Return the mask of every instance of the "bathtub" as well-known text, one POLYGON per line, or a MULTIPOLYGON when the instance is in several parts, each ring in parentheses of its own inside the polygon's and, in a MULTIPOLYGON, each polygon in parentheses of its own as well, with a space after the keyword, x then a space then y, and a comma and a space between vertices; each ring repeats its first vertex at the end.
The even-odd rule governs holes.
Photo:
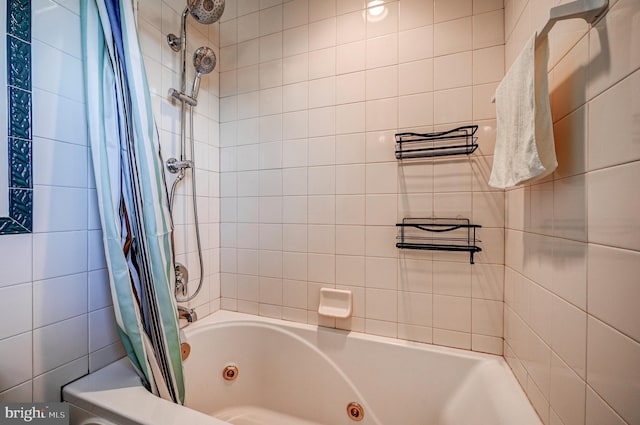
POLYGON ((153 396, 144 389, 127 359, 122 359, 65 387, 62 398, 70 403, 72 424, 173 425, 347 425, 359 423, 365 425, 542 425, 502 357, 270 319, 221 310, 187 327, 184 333, 191 350, 188 358, 184 361, 186 393, 185 408, 153 396))

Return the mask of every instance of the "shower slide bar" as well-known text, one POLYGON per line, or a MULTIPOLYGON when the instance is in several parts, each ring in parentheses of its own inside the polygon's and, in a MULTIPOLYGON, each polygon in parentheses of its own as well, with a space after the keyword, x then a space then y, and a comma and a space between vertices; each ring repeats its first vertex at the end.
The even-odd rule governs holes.
POLYGON ((547 36, 549 32, 555 24, 557 22, 562 20, 578 18, 583 19, 590 24, 594 23, 597 18, 602 15, 609 5, 609 0, 578 0, 551 8, 548 20, 542 29, 538 32, 538 36, 537 40, 540 40, 547 36))

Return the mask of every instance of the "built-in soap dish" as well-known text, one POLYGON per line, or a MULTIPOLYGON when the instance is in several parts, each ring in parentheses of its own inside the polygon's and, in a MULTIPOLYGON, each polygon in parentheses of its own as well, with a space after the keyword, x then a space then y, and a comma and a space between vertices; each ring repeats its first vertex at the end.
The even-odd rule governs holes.
POLYGON ((320 299, 318 311, 320 315, 337 318, 349 318, 352 314, 352 292, 348 290, 341 290, 329 288, 320 288, 320 299))

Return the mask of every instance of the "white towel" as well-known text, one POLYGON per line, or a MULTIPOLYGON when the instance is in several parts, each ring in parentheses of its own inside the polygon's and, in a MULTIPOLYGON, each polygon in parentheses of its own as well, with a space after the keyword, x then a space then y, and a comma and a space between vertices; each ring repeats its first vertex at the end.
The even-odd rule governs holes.
POLYGON ((557 166, 553 134, 553 128, 549 100, 547 67, 548 59, 548 42, 545 36, 536 50, 536 34, 534 34, 513 64, 496 90, 497 131, 493 166, 489 182, 490 186, 498 188, 508 188, 535 178, 541 178, 553 172, 557 166))

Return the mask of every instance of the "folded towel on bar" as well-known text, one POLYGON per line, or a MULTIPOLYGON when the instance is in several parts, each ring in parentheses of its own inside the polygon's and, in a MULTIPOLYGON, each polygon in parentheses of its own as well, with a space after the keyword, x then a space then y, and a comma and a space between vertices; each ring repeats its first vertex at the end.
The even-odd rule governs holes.
POLYGON ((536 34, 534 34, 513 64, 496 90, 497 131, 492 172, 489 181, 490 186, 498 188, 507 188, 537 178, 541 178, 553 172, 557 166, 553 133, 553 127, 549 99, 547 67, 548 59, 548 42, 546 37, 540 40, 536 49, 536 34))

